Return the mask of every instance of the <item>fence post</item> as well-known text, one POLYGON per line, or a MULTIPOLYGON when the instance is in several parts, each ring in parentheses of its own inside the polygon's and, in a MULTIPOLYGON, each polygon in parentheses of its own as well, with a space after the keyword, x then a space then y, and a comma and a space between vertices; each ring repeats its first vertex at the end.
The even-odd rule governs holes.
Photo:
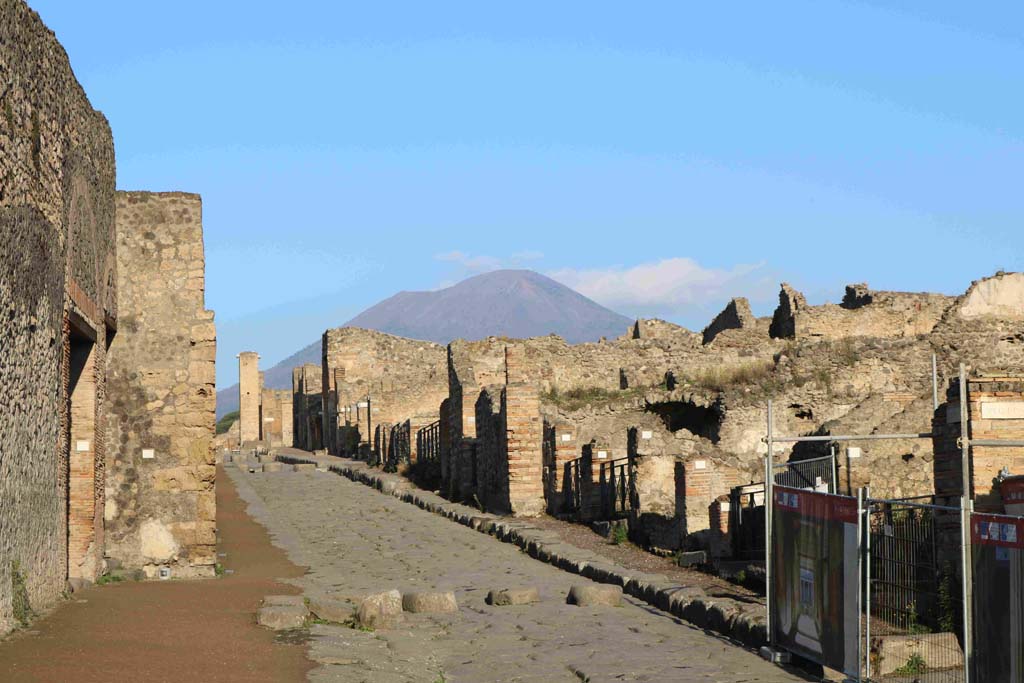
POLYGON ((839 487, 838 482, 837 453, 835 444, 832 444, 830 448, 831 454, 831 464, 832 476, 831 489, 830 493, 834 494, 838 494, 839 487))
POLYGON ((858 619, 857 657, 857 681, 863 680, 864 642, 866 638, 864 634, 863 611, 864 584, 863 559, 865 547, 864 541, 865 517, 864 511, 865 497, 865 488, 858 488, 857 495, 857 506, 858 510, 857 525, 858 550, 857 557, 857 576, 858 586, 856 600, 858 619))
POLYGON ((963 616, 964 672, 964 683, 971 683, 971 663, 973 656, 972 610, 973 598, 970 527, 973 504, 971 497, 970 440, 967 379, 965 364, 960 362, 959 373, 960 420, 961 435, 960 439, 962 476, 961 517, 961 544, 963 616))
POLYGON ((769 646, 773 648, 775 637, 772 622, 772 595, 773 591, 772 554, 772 514, 773 492, 773 423, 772 402, 769 398, 767 405, 767 451, 765 461, 765 481, 764 494, 765 516, 765 562, 767 631, 769 646))

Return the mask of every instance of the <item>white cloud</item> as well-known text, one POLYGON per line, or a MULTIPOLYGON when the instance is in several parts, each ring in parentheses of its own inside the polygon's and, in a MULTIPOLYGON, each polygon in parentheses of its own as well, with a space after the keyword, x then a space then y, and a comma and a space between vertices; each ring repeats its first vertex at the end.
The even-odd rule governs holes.
POLYGON ((736 296, 746 296, 753 302, 770 302, 777 295, 776 282, 763 264, 737 265, 730 269, 705 268, 691 258, 676 257, 626 268, 620 267, 580 270, 567 268, 548 273, 548 275, 603 305, 626 314, 678 318, 701 314, 721 306, 729 299, 736 296))

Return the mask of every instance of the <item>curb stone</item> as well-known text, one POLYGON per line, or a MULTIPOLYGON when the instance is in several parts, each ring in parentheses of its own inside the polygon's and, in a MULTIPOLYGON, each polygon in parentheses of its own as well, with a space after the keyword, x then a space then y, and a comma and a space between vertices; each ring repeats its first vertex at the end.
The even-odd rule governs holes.
POLYGON ((766 620, 763 611, 726 598, 709 599, 699 587, 678 585, 664 576, 629 570, 601 557, 565 543, 552 534, 522 521, 488 515, 475 508, 449 501, 433 493, 410 488, 409 482, 399 475, 381 472, 359 461, 333 456, 302 456, 291 454, 277 454, 277 461, 288 464, 310 464, 342 476, 430 512, 519 547, 532 557, 567 572, 583 576, 595 582, 620 586, 626 594, 701 628, 715 632, 756 651, 767 642, 766 620))

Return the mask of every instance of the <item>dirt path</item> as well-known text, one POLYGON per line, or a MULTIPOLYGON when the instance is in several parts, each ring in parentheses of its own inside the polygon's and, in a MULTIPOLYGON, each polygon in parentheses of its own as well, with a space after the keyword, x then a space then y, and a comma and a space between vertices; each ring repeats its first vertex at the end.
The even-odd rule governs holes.
POLYGON ((0 643, 0 681, 7 683, 22 681, 102 682, 119 681, 183 682, 200 681, 303 681, 311 666, 302 644, 276 641, 274 634, 255 625, 254 614, 263 595, 297 593, 297 588, 274 579, 302 576, 304 569, 291 563, 281 550, 272 545, 265 529, 249 518, 230 478, 219 469, 217 489, 219 552, 228 553, 220 562, 234 572, 218 580, 123 583, 89 588, 32 626, 31 630, 0 643))

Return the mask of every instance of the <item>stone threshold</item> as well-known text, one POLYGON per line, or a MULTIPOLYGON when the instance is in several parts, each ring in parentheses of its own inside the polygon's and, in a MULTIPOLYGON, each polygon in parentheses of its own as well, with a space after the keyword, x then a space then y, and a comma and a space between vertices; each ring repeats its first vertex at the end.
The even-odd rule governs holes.
POLYGON ((519 547, 533 558, 599 583, 619 585, 627 594, 702 629, 721 635, 750 649, 757 650, 767 643, 767 626, 763 605, 753 605, 724 598, 708 598, 700 587, 682 585, 662 575, 642 573, 624 568, 604 557, 564 542, 554 533, 534 527, 525 519, 491 515, 459 503, 454 503, 434 493, 420 489, 403 476, 383 472, 360 461, 335 456, 291 453, 275 455, 275 460, 288 464, 310 464, 322 471, 330 471, 478 531, 519 547))

